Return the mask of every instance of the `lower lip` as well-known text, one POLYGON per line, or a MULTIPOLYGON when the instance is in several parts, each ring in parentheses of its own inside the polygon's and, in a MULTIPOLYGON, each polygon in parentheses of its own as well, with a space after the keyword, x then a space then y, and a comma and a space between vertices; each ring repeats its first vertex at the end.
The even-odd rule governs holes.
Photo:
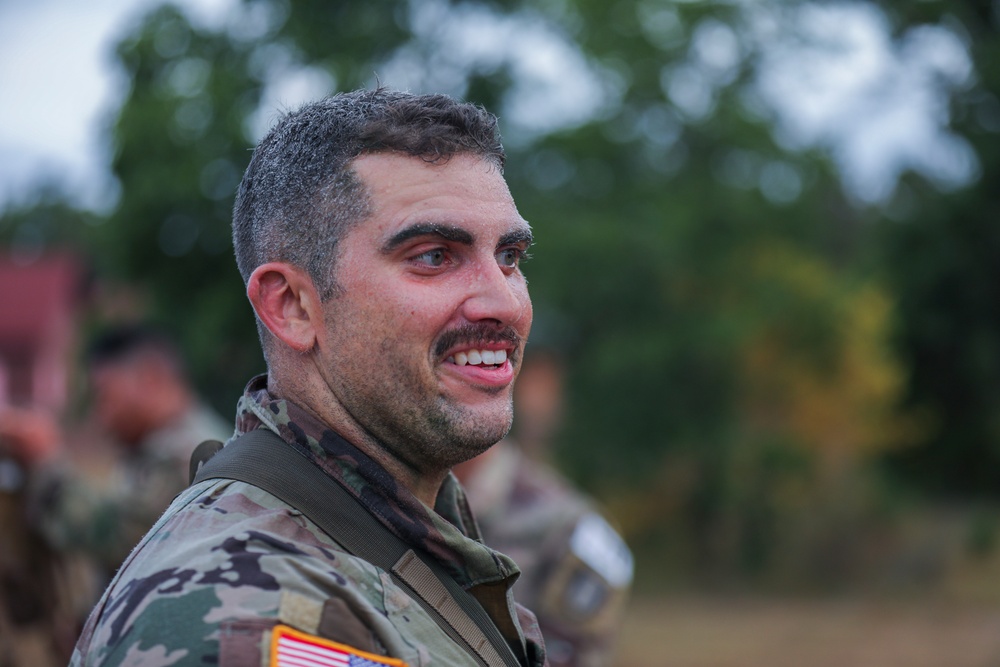
POLYGON ((502 387, 512 382, 514 374, 512 365, 509 360, 500 365, 494 366, 466 365, 462 366, 449 362, 445 364, 451 371, 459 375, 468 382, 481 386, 492 387, 502 387))

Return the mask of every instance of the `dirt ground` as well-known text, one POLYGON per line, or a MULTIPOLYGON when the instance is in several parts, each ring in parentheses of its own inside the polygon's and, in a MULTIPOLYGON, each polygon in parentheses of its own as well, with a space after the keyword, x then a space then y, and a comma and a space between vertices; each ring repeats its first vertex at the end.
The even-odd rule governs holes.
POLYGON ((685 596, 674 598, 633 600, 629 607, 617 651, 616 667, 991 667, 1000 666, 1000 605, 981 601, 909 600, 794 600, 685 596))

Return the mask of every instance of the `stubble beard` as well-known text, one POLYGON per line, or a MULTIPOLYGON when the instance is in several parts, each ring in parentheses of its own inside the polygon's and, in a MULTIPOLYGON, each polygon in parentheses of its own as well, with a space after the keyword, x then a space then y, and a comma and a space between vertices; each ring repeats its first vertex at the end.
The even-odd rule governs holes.
MULTIPOLYGON (((491 395, 484 405, 473 407, 443 393, 433 374, 426 376, 397 350, 395 341, 385 338, 378 346, 380 363, 378 369, 368 365, 363 354, 344 354, 339 361, 338 401, 357 425, 373 440, 372 444, 420 474, 437 474, 481 454, 504 437, 512 427, 513 415, 512 385, 479 389, 491 395), (396 369, 396 374, 384 374, 386 369, 396 369)), ((520 350, 520 339, 510 326, 499 333, 494 327, 470 325, 443 335, 435 347, 439 348, 464 340, 474 341, 505 340, 520 350)), ((327 325, 332 332, 344 324, 328 314, 327 325)), ((360 338, 362 334, 352 331, 349 338, 360 338)))
POLYGON ((513 416, 512 402, 508 393, 507 401, 485 413, 481 410, 474 410, 455 404, 448 398, 439 396, 402 413, 386 433, 379 438, 380 444, 412 469, 425 473, 447 470, 484 452, 504 437, 511 428, 513 416))
POLYGON ((485 416, 457 406, 448 405, 443 398, 440 413, 442 437, 435 448, 440 458, 440 464, 449 468, 474 458, 487 450, 507 435, 512 425, 513 417, 513 405, 508 391, 508 399, 502 412, 498 415, 493 411, 485 416))
MULTIPOLYGON (((508 433, 514 420, 511 386, 487 390, 495 395, 486 406, 472 408, 425 384, 425 380, 416 374, 401 373, 386 381, 370 384, 342 383, 340 395, 353 419, 381 449, 410 468, 422 474, 432 474, 447 470, 484 452, 508 433)), ((356 379, 371 374, 372 369, 355 366, 346 373, 356 379)), ((402 365, 386 361, 387 366, 401 369, 402 365)))

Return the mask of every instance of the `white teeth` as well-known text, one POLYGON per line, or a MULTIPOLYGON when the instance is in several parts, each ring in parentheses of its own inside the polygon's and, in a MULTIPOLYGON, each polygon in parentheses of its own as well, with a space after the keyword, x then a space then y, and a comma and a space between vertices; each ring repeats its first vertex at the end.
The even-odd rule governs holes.
POLYGON ((506 350, 469 350, 465 352, 459 352, 448 358, 448 361, 452 362, 459 366, 470 365, 503 365, 507 360, 508 356, 506 350))

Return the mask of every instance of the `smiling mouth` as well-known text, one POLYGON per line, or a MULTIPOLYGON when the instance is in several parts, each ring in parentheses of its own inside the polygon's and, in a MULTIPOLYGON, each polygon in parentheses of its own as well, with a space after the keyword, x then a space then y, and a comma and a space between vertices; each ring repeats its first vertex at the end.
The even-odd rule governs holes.
POLYGON ((508 359, 507 351, 503 349, 497 350, 485 350, 471 349, 462 352, 458 352, 447 358, 448 362, 453 363, 459 366, 464 366, 468 365, 486 367, 488 366, 495 367, 503 365, 508 359))
POLYGON ((436 358, 463 368, 467 366, 483 369, 499 370, 505 368, 509 369, 516 359, 516 355, 523 343, 521 336, 510 326, 499 327, 483 322, 465 325, 442 334, 435 346, 434 351, 436 358))

